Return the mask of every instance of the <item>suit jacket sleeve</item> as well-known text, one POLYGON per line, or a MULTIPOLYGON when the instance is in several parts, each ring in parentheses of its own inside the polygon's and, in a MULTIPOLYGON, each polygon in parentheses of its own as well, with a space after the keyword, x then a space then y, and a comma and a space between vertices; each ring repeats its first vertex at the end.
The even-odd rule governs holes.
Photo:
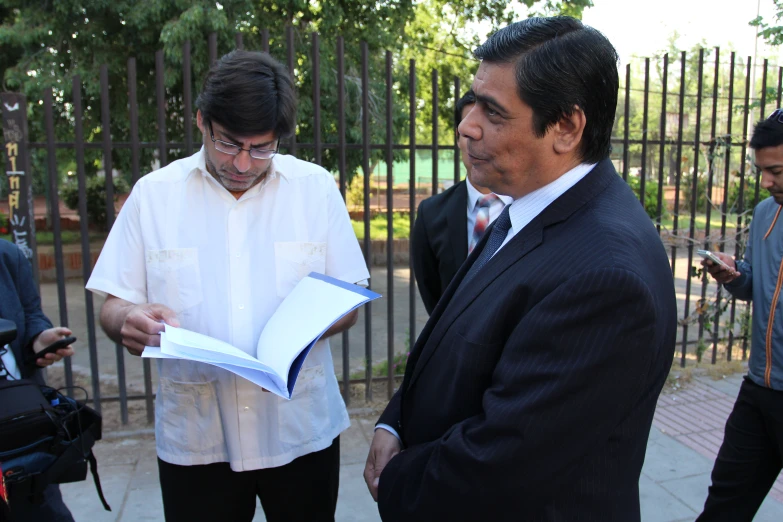
POLYGON ((559 478, 576 469, 595 444, 605 444, 610 434, 632 411, 646 389, 662 335, 661 322, 677 318, 657 318, 652 292, 637 275, 620 268, 591 269, 568 279, 520 318, 508 338, 483 397, 483 413, 456 424, 438 440, 410 447, 393 458, 380 475, 378 508, 384 521, 481 520, 511 496, 535 497, 556 490, 559 478))
POLYGON ((411 238, 411 251, 413 268, 418 288, 427 313, 431 314, 442 294, 437 259, 431 245, 426 226, 425 210, 427 206, 425 201, 420 202, 411 238))
POLYGON ((25 375, 37 370, 32 350, 32 343, 41 332, 52 327, 52 324, 42 311, 40 298, 34 282, 30 263, 20 250, 18 250, 17 263, 17 277, 16 282, 19 298, 24 311, 25 327, 24 338, 20 338, 19 342, 23 355, 23 361, 17 361, 20 365, 25 367, 25 375))

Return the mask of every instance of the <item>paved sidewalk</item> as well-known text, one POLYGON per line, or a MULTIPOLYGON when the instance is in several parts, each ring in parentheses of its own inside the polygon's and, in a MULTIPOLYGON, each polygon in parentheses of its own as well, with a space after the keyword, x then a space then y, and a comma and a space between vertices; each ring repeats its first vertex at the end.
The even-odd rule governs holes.
MULTIPOLYGON (((643 522, 680 522, 693 521, 701 510, 706 497, 712 465, 723 436, 723 426, 732 406, 741 382, 741 376, 735 375, 719 381, 706 377, 697 377, 681 390, 660 397, 640 483, 643 522)), ((103 510, 91 480, 62 486, 63 495, 77 521, 101 522, 106 521, 163 521, 162 504, 159 488, 154 441, 150 435, 125 438, 113 438, 97 443, 96 450, 104 490, 113 510, 110 514, 103 510)), ((336 518, 337 522, 371 522, 380 520, 376 507, 364 485, 362 473, 375 418, 354 416, 351 428, 341 436, 341 480, 336 518)), ((755 522, 778 522, 783 520, 783 483, 780 478, 756 517, 755 522)), ((260 505, 254 521, 266 521, 260 505)))

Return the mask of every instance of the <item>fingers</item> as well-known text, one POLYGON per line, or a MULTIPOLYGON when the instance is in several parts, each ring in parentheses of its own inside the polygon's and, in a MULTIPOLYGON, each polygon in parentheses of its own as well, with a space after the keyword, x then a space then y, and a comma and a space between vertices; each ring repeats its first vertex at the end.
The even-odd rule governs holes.
POLYGON ((163 305, 159 304, 153 304, 148 307, 148 311, 155 319, 162 320, 167 324, 176 327, 180 326, 178 319, 175 312, 169 308, 163 305))
POLYGON ((122 343, 132 355, 140 355, 143 351, 145 346, 160 346, 160 334, 165 328, 165 323, 174 326, 179 326, 179 322, 174 311, 164 305, 156 304, 134 306, 127 315, 120 331, 122 343))
POLYGON ((69 328, 60 326, 61 327, 56 327, 51 330, 53 330, 55 335, 61 338, 64 337, 71 336, 72 332, 69 328))

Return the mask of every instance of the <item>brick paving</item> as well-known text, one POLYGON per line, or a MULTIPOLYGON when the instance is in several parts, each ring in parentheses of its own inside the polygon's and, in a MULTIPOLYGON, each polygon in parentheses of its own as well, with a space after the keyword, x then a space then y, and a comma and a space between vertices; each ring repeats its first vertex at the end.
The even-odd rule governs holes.
MULTIPOLYGON (((654 426, 667 435, 711 460, 716 458, 723 440, 725 424, 734 404, 737 395, 729 395, 695 379, 679 391, 660 395, 654 418, 654 426)), ((783 473, 774 484, 769 496, 783 503, 783 473)))

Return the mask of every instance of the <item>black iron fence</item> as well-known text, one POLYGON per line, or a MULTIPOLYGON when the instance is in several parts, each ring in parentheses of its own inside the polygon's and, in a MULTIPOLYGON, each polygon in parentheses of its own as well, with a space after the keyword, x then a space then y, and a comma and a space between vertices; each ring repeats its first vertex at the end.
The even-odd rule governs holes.
MULTIPOLYGON (((616 121, 613 160, 650 215, 670 253, 672 272, 678 287, 681 331, 678 340, 681 365, 709 353, 711 362, 736 359, 738 342, 742 360, 747 357, 750 308, 727 297, 697 269, 694 246, 741 254, 751 210, 761 196, 758 174, 752 169, 747 148, 749 125, 766 113, 772 96, 779 107, 783 69, 778 67, 777 84, 769 85, 770 67, 766 60, 757 68, 731 53, 729 62, 722 62, 718 48, 711 59, 703 49, 695 56, 649 58, 626 65, 616 121), (762 77, 753 84, 754 70, 759 69, 762 77)), ((415 60, 395 65, 392 52, 385 52, 383 82, 383 93, 372 92, 368 45, 363 43, 357 65, 346 53, 343 38, 335 39, 335 70, 328 71, 336 80, 337 104, 335 141, 323 141, 321 45, 318 34, 311 34, 309 64, 312 141, 298 142, 296 136, 285 144, 288 153, 303 155, 322 165, 325 152, 334 160, 336 180, 344 199, 353 183, 361 184, 362 247, 371 273, 386 270, 386 352, 381 361, 374 352, 373 305, 366 304, 363 313, 364 341, 363 376, 352 372, 349 333, 342 333, 341 381, 346 402, 351 400, 351 384, 364 384, 364 399, 373 400, 374 384, 383 386, 389 398, 397 384, 406 349, 392 334, 406 315, 406 341, 412 344, 425 311, 416 305, 418 297, 409 255, 408 266, 395 266, 394 213, 407 214, 408 232, 412 229, 418 200, 463 177, 453 126, 445 138, 439 134, 439 107, 444 106, 437 71, 423 71, 431 80, 431 99, 423 100, 417 94, 419 72, 415 60), (360 121, 346 121, 346 60, 358 67, 360 98, 360 121), (374 267, 371 217, 376 213, 386 214, 385 267, 374 267), (371 105, 383 99, 385 134, 381 143, 372 141, 371 105), (420 104, 431 105, 431 144, 417 143, 420 104), (394 299, 395 275, 407 272, 407 309, 394 299), (417 171, 417 155, 426 151, 433 157, 427 172, 417 171), (360 175, 353 179, 347 156, 360 152, 360 175), (446 154, 453 158, 453 173, 439 172, 439 156, 446 154), (399 111, 406 113, 408 131, 402 133, 392 124, 399 111), (400 181, 393 168, 408 158, 408 178, 400 181), (385 185, 385 197, 372 204, 371 187, 374 178, 378 194, 385 185), (359 126, 361 139, 348 141, 347 135, 359 126), (385 181, 372 173, 385 166, 385 181), (407 107, 401 107, 401 93, 407 93, 407 107), (378 375, 378 363, 385 363, 382 375, 378 375)), ((53 236, 54 265, 60 325, 69 325, 60 207, 58 151, 67 150, 74 153, 82 280, 88 280, 95 255, 90 239, 85 152, 99 150, 104 175, 106 225, 110 228, 115 216, 113 157, 119 150, 130 156, 128 168, 131 185, 152 168, 141 154, 154 150, 155 166, 165 166, 171 157, 190 155, 201 143, 193 137, 193 90, 190 42, 182 47, 182 105, 168 108, 163 51, 156 53, 154 77, 157 109, 157 140, 140 140, 136 59, 127 59, 128 133, 120 142, 109 132, 100 132, 101 142, 84 139, 82 78, 73 76, 68 108, 74 139, 60 142, 55 137, 55 104, 52 89, 45 90, 38 104, 33 103, 29 118, 43 118, 44 141, 28 140, 24 111, 4 114, 5 157, 10 184, 6 202, 12 234, 27 232, 31 238, 34 212, 29 179, 10 166, 12 152, 45 151, 48 218, 53 236), (182 141, 169 142, 166 131, 173 111, 182 115, 182 141), (8 132, 10 121, 18 126, 20 133, 8 132)), ((124 348, 115 344, 117 393, 103 394, 98 352, 109 347, 98 343, 92 293, 83 292, 91 393, 94 404, 119 402, 121 424, 128 423, 128 402, 143 401, 148 423, 153 417, 153 371, 147 358, 142 361, 143 392, 128 393, 124 348)), ((111 128, 109 72, 104 64, 99 72, 101 129, 111 128)), ((279 57, 295 75, 300 75, 292 27, 285 32, 285 54, 279 57)), ((452 108, 475 64, 444 94, 452 108)), ((71 360, 64 360, 64 385, 75 383, 71 360)), ((210 62, 218 58, 217 39, 214 34, 208 38, 210 62)), ((269 50, 269 32, 262 31, 262 49, 269 50)), ((35 243, 27 243, 35 265, 35 243)), ((242 35, 237 33, 236 48, 243 48, 242 35)), ((4 102, 12 103, 18 96, 5 94, 4 102)))

